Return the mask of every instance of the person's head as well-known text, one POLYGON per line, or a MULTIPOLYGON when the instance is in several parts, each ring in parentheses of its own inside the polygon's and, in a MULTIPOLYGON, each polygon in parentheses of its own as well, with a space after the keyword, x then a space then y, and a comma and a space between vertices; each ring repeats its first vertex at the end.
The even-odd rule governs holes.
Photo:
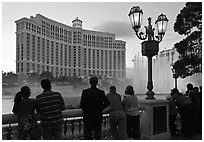
POLYGON ((173 88, 171 91, 170 95, 171 93, 171 97, 172 96, 177 93, 179 93, 179 90, 177 88, 173 88))
POLYGON ((20 90, 20 91, 16 93, 14 100, 15 103, 19 103, 24 99, 29 98, 31 94, 30 88, 27 86, 23 86, 20 90))
POLYGON ((110 92, 115 93, 116 91, 116 87, 114 86, 110 86, 110 92))
POLYGON ((29 87, 27 86, 23 86, 20 91, 23 98, 29 98, 31 93, 31 91, 29 87))
POLYGON ((193 84, 189 83, 186 85, 187 89, 188 90, 192 90, 193 88, 193 84))
POLYGON ((130 95, 134 95, 134 91, 133 86, 129 85, 128 85, 125 90, 125 94, 130 95))
POLYGON ((96 86, 98 83, 98 78, 96 77, 91 77, 89 81, 90 85, 92 86, 96 86))
POLYGON ((198 87, 194 87, 193 89, 195 92, 199 92, 199 88, 198 87))
POLYGON ((43 79, 41 82, 41 87, 45 90, 50 90, 52 88, 51 85, 51 81, 48 79, 43 79))

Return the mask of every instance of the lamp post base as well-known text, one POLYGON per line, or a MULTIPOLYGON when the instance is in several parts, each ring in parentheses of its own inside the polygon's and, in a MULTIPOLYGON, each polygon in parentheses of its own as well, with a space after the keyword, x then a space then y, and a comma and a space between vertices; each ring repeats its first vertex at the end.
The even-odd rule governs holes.
POLYGON ((154 95, 156 94, 152 91, 148 91, 146 94, 145 100, 146 99, 151 100, 155 99, 154 95))

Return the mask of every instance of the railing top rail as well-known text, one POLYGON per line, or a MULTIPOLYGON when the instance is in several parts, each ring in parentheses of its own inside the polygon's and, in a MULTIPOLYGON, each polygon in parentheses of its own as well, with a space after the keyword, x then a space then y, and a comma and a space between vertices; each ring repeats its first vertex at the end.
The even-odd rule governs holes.
MULTIPOLYGON (((70 110, 66 110, 62 112, 63 118, 71 118, 78 117, 82 117, 83 111, 80 109, 68 109, 70 110)), ((2 125, 16 123, 18 123, 18 119, 14 114, 10 113, 8 114, 2 114, 2 125)), ((108 113, 108 110, 106 110, 103 112, 104 114, 108 113)), ((37 115, 37 119, 39 120, 39 115, 37 115)))

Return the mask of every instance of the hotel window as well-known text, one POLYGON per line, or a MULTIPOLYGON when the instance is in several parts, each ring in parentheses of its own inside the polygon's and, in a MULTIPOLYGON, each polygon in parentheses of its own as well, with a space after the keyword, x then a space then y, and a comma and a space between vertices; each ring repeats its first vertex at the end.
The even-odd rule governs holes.
POLYGON ((46 69, 46 71, 49 71, 49 66, 47 66, 46 69))
POLYGON ((104 66, 103 62, 104 63, 103 61, 104 59, 103 55, 104 57, 103 50, 101 50, 101 59, 100 57, 101 61, 101 69, 105 68, 102 66, 104 66))
POLYGON ((58 71, 58 67, 56 67, 56 77, 58 77, 59 72, 58 71))
POLYGON ((92 61, 94 70, 95 68, 95 63, 96 65, 95 58, 96 60, 95 53, 95 49, 93 49, 93 60, 92 61))
POLYGON ((58 65, 59 52, 59 49, 57 41, 56 43, 56 65, 58 65))
POLYGON ((86 54, 87 51, 85 47, 84 49, 84 68, 88 67, 87 66, 87 52, 86 54))
POLYGON ((60 44, 60 65, 63 66, 63 44, 60 44))
POLYGON ((28 61, 30 58, 30 35, 31 34, 27 33, 27 48, 26 46, 27 50, 26 55, 28 61))
POLYGON ((84 76, 87 76, 87 72, 88 71, 84 70, 84 76))
POLYGON ((76 67, 76 51, 77 49, 76 48, 78 47, 74 46, 73 59, 73 66, 76 67))
POLYGON ((78 50, 78 67, 82 66, 81 65, 81 47, 79 45, 78 50))
POLYGON ((26 71, 28 72, 26 73, 30 72, 30 64, 28 62, 26 66, 27 67, 26 71))
POLYGON ((68 52, 68 48, 67 47, 69 46, 65 45, 64 60, 65 63, 64 63, 66 67, 68 65, 67 60, 68 56, 67 58, 68 52))
POLYGON ((116 71, 114 71, 113 77, 116 78, 116 71))
POLYGON ((63 76, 63 68, 60 68, 60 76, 63 76))
POLYGON ((114 60, 113 58, 114 64, 113 62, 114 67, 112 68, 116 69, 116 51, 113 52, 113 56, 114 60))
POLYGON ((37 57, 37 61, 40 62, 40 57, 41 53, 40 48, 41 50, 40 41, 40 37, 38 37, 37 40, 37 54, 38 52, 37 57))
POLYGON ((23 63, 21 63, 21 72, 23 72, 23 63))
POLYGON ((21 44, 21 60, 23 60, 23 56, 24 52, 23 47, 24 49, 23 44, 21 44))
POLYGON ((99 54, 99 50, 96 51, 97 53, 96 52, 97 56, 96 60, 97 58, 97 68, 98 70, 100 66, 99 59, 100 59, 99 54))
POLYGON ((69 63, 69 67, 71 67, 71 58, 72 60, 71 55, 72 55, 71 50, 71 46, 69 46, 69 58, 68 56, 69 60, 68 59, 69 63))
POLYGON ((120 69, 120 64, 121 60, 120 62, 121 56, 120 55, 120 51, 116 51, 119 53, 117 53, 118 59, 118 69, 120 69))
POLYGON ((69 69, 69 76, 71 76, 71 69, 69 69))
POLYGON ((32 70, 35 71, 35 64, 33 62, 32 66, 32 70))
POLYGON ((35 35, 32 35, 32 61, 35 61, 35 35))
POLYGON ((108 37, 105 37, 105 48, 108 48, 108 37))
POLYGON ((91 68, 91 49, 88 49, 88 68, 91 68))
POLYGON ((54 43, 55 42, 51 41, 51 63, 53 66, 54 62, 54 43))
POLYGON ((49 53, 50 53, 49 40, 47 40, 47 64, 49 64, 50 57, 49 53))
POLYGON ((66 77, 67 75, 67 68, 64 69, 65 75, 66 77))
POLYGON ((112 69, 112 51, 109 51, 109 69, 112 69))
POLYGON ((96 47, 99 47, 99 43, 100 41, 99 36, 96 36, 96 47))
POLYGON ((96 46, 96 42, 95 37, 96 36, 92 35, 92 47, 95 47, 96 46))
POLYGON ((125 69, 125 51, 122 51, 122 69, 125 69))
POLYGON ((105 69, 109 68, 108 67, 108 52, 109 51, 105 50, 105 69))
POLYGON ((54 69, 54 67, 51 67, 51 71, 53 75, 54 69))
POLYGON ((37 64, 37 73, 40 74, 40 66, 41 65, 37 64))
POLYGON ((70 31, 68 31, 68 42, 71 43, 72 43, 72 32, 70 31))
POLYGON ((86 46, 87 46, 87 35, 85 33, 83 36, 83 45, 86 46))
POLYGON ((42 38, 42 62, 45 63, 45 40, 46 39, 42 38))
POLYGON ((112 73, 113 72, 109 71, 109 76, 112 77, 112 73))
POLYGON ((78 76, 81 76, 81 71, 82 70, 78 69, 78 76))

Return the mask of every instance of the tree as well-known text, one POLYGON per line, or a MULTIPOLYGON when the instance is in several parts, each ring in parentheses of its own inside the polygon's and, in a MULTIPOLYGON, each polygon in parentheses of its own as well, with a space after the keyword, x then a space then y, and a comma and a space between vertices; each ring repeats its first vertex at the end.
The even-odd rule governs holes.
POLYGON ((177 51, 180 55, 179 59, 174 66, 175 68, 180 66, 177 65, 179 64, 183 66, 182 72, 180 69, 176 69, 177 71, 180 70, 178 74, 181 78, 185 78, 186 76, 190 76, 196 73, 202 72, 202 21, 202 2, 187 2, 185 6, 180 12, 177 16, 176 22, 174 24, 174 31, 179 33, 177 34, 181 35, 185 35, 187 37, 174 45, 177 51))
POLYGON ((51 72, 47 71, 43 71, 40 75, 40 78, 43 79, 50 79, 52 81, 54 77, 53 76, 51 72))
POLYGON ((40 75, 39 74, 35 72, 31 72, 30 74, 29 72, 27 79, 29 80, 27 81, 34 82, 39 82, 40 78, 40 75))
POLYGON ((11 84, 19 82, 18 81, 18 77, 15 73, 11 72, 6 72, 8 73, 3 72, 5 73, 2 72, 2 82, 5 83, 11 84))

